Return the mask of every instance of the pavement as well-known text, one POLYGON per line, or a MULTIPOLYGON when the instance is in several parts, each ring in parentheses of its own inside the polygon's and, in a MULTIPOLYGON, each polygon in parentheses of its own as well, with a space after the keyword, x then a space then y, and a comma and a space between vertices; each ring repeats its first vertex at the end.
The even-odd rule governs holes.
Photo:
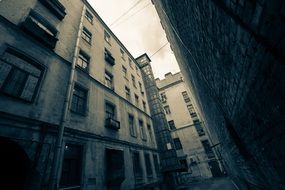
POLYGON ((223 177, 225 178, 214 178, 210 179, 195 183, 179 187, 178 190, 238 190, 234 184, 233 183, 231 179, 227 177, 223 177))

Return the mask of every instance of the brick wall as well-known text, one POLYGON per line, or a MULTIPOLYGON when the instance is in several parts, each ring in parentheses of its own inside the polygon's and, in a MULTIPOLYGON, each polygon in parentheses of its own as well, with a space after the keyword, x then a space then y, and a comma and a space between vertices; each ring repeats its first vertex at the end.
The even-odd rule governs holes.
POLYGON ((285 158, 284 139, 285 83, 284 71, 285 23, 284 19, 285 7, 285 2, 278 0, 267 1, 259 0, 229 0, 219 1, 215 0, 207 1, 196 0, 188 1, 153 1, 179 64, 188 84, 193 88, 201 110, 206 120, 206 124, 215 140, 220 142, 222 154, 226 168, 242 189, 285 189, 285 173, 284 162, 285 158))

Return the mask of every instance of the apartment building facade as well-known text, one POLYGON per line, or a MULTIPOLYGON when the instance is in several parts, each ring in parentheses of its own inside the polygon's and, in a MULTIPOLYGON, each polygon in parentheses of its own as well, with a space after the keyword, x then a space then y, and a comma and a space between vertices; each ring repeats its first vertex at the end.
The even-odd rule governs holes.
POLYGON ((203 121, 200 116, 199 112, 196 111, 196 106, 192 94, 186 84, 181 73, 179 72, 174 74, 170 73, 165 74, 165 78, 161 79, 156 79, 156 84, 159 90, 161 101, 162 101, 168 124, 177 154, 180 159, 180 162, 186 165, 188 169, 186 172, 180 173, 177 176, 179 183, 188 183, 203 180, 208 178, 221 176, 221 172, 216 153, 212 148, 212 143, 204 126, 203 121))
POLYGON ((4 152, 2 160, 4 183, 16 186, 10 188, 45 189, 138 189, 157 188, 160 184, 160 177, 159 156, 143 80, 141 71, 136 61, 126 48, 112 32, 87 1, 83 0, 70 1, 66 0, 25 0, 21 1, 0 1, 0 52, 1 56, 0 75, 0 120, 1 130, 0 145, 4 152))

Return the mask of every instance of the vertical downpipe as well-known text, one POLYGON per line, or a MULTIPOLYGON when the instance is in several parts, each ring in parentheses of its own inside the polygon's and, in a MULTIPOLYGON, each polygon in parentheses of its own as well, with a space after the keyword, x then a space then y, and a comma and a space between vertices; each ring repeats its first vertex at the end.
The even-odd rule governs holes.
POLYGON ((61 154, 63 138, 65 126, 65 123, 67 119, 68 110, 72 93, 74 76, 76 63, 79 50, 79 44, 81 36, 81 32, 83 27, 83 21, 85 13, 86 8, 85 3, 82 10, 82 12, 79 27, 79 29, 77 35, 75 48, 71 67, 69 80, 68 83, 68 87, 66 93, 62 115, 62 116, 58 130, 58 134, 56 143, 55 152, 52 170, 51 173, 51 177, 50 190, 57 190, 59 187, 59 171, 58 169, 60 164, 59 164, 61 160, 61 154))

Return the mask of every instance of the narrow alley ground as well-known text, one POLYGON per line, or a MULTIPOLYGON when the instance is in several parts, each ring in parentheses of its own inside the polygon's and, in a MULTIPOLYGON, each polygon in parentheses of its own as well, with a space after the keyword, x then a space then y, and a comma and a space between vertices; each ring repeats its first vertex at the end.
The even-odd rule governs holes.
POLYGON ((238 190, 233 183, 230 178, 216 178, 214 179, 206 180, 198 183, 192 184, 179 188, 179 190, 238 190))

